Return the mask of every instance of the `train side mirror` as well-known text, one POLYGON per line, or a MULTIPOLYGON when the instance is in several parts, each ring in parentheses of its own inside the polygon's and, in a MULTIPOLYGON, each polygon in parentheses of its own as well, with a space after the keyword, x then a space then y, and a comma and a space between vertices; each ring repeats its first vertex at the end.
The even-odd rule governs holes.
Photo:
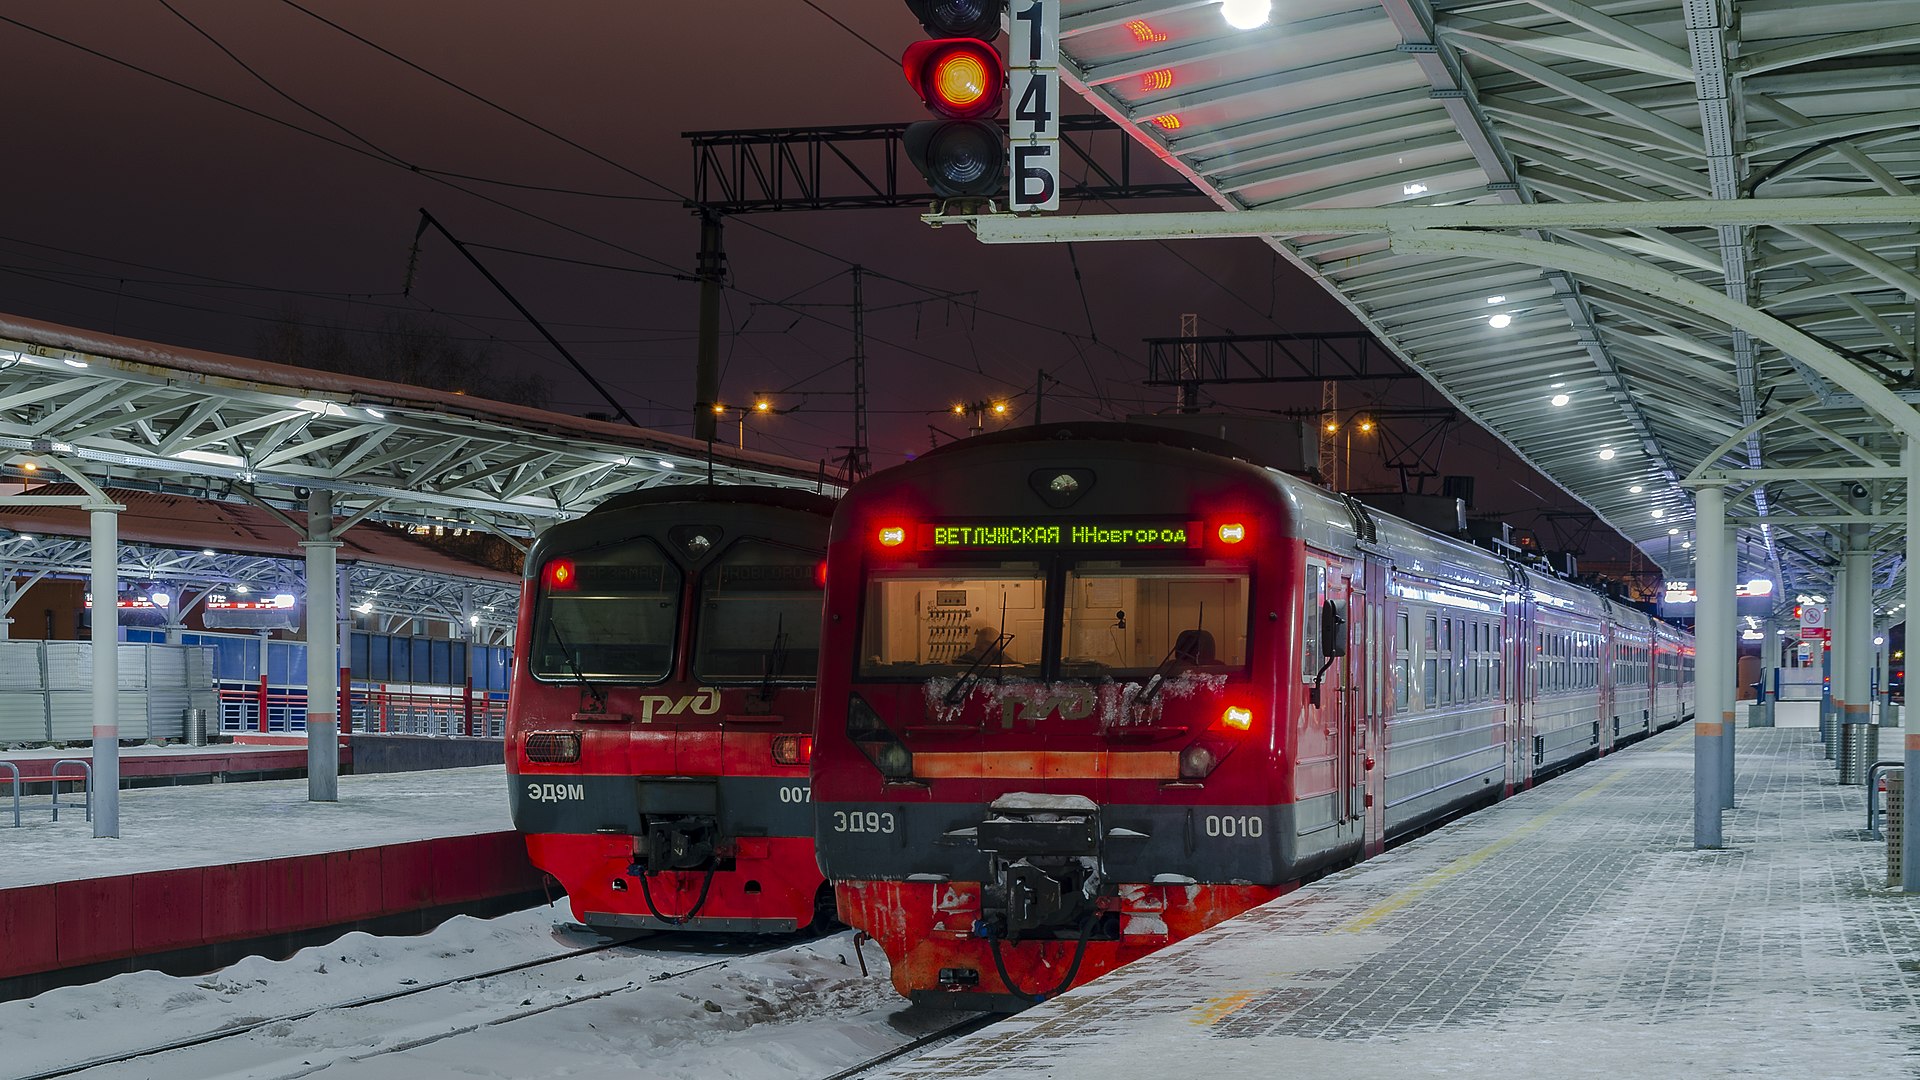
POLYGON ((1348 639, 1345 632, 1347 606, 1345 602, 1329 599, 1324 601, 1320 624, 1321 634, 1321 653, 1323 657, 1337 658, 1348 654, 1348 639))
POLYGON ((1323 660, 1315 676, 1308 695, 1310 705, 1321 706, 1321 692, 1325 674, 1335 659, 1348 654, 1348 640, 1345 632, 1346 622, 1346 606, 1345 602, 1328 599, 1323 602, 1320 623, 1320 649, 1323 660))

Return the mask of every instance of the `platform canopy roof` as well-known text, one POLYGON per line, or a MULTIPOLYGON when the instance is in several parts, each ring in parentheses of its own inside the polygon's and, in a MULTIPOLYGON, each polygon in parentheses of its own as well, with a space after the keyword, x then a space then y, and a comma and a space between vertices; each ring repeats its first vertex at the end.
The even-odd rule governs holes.
MULTIPOLYGON (((1267 25, 1243 31, 1227 24, 1218 0, 1064 0, 1062 80, 1138 137, 1224 209, 1296 212, 1263 238, 1315 277, 1443 393, 1682 580, 1691 577, 1689 475, 1729 471, 1744 573, 1783 572, 1786 591, 1820 586, 1831 573, 1836 530, 1865 524, 1883 549, 1906 492, 1890 478, 1898 426, 1884 406, 1914 401, 1920 246, 1912 189, 1920 177, 1920 5, 1910 0, 1519 0, 1273 0, 1267 25), (1571 211, 1555 223, 1480 225, 1463 210, 1571 211), (1773 470, 1856 469, 1870 493, 1859 501, 1837 473, 1796 480, 1773 470), (1425 225, 1378 212, 1433 207, 1425 225), (1817 198, 1813 211, 1784 209, 1817 198)), ((978 225, 982 240, 1119 239, 1089 232, 1012 236, 1049 223, 1001 217, 1002 233, 978 225)), ((1110 218, 1116 234, 1148 216, 1110 218)), ((1892 556, 1881 561, 1883 586, 1898 569, 1892 556)), ((1154 235, 1218 235, 1217 228, 1154 235)))
POLYGON ((817 463, 698 442, 691 438, 467 396, 172 347, 0 315, 0 485, 33 478, 25 469, 80 470, 102 484, 297 509, 302 489, 332 490, 340 516, 421 524, 457 524, 484 529, 521 542, 546 523, 578 516, 614 494, 663 485, 715 482, 815 489, 823 483, 817 463))

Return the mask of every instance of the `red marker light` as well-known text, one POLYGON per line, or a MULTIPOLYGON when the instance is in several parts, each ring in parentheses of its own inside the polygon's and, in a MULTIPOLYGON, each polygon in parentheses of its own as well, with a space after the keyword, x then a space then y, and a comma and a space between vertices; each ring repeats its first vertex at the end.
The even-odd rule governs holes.
POLYGON ((899 547, 906 542, 907 529, 903 526, 887 526, 878 530, 878 541, 881 546, 891 548, 899 547))
POLYGON ((1246 538, 1246 528, 1244 524, 1235 522, 1220 525, 1217 530, 1217 536, 1223 543, 1236 544, 1243 542, 1246 538))
POLYGON ((577 588, 577 571, 574 561, 567 559, 557 559, 546 564, 544 571, 545 584, 549 590, 568 591, 577 588))
POLYGON ((827 581, 827 562, 823 560, 816 564, 814 578, 818 587, 824 589, 827 581))
POLYGON ((1223 725, 1241 731, 1246 731, 1250 729, 1253 717, 1252 711, 1247 708, 1236 706, 1229 706, 1223 713, 1221 719, 1223 725))
POLYGON ((772 756, 775 763, 782 765, 804 765, 810 763, 813 745, 813 740, 810 736, 790 735, 780 735, 772 739, 772 756))

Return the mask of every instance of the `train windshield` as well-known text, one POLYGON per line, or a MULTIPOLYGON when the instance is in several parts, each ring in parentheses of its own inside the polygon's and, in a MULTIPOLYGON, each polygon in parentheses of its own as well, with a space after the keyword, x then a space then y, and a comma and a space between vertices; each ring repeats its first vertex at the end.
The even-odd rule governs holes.
POLYGON ((1224 672, 1244 669, 1247 662, 1249 568, 1243 563, 1209 560, 1205 564, 1083 560, 1068 568, 1064 617, 1066 638, 1062 654, 1062 675, 1070 677, 1145 677, 1169 663, 1224 672))
POLYGON ((934 567, 892 566, 875 568, 868 579, 861 668, 862 676, 878 678, 918 678, 959 675, 969 670, 1001 677, 1036 677, 1040 674, 1045 622, 1045 573, 1037 561, 996 561, 934 567))
POLYGON ((822 603, 821 554, 764 541, 744 539, 733 544, 703 574, 700 587, 700 624, 697 633, 695 671, 701 678, 723 680, 771 678, 776 681, 813 681, 817 667, 822 603))
POLYGON ((676 624, 682 584, 681 573, 652 540, 640 539, 585 552, 551 558, 544 569, 541 599, 532 631, 530 671, 543 680, 654 681, 672 673, 676 624))

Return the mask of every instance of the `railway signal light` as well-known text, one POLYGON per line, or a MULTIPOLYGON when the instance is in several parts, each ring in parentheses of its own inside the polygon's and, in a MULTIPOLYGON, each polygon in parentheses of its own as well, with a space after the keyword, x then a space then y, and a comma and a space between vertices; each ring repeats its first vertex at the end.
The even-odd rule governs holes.
POLYGON ((1006 65, 991 41, 997 35, 1006 0, 907 0, 910 9, 933 39, 910 44, 902 59, 903 72, 910 86, 937 119, 909 124, 901 141, 908 159, 940 198, 991 197, 1000 193, 1005 175, 1006 144, 999 123, 993 119, 1005 99, 1006 65))
POLYGON ((547 564, 544 571, 545 583, 549 590, 560 591, 569 591, 577 588, 577 571, 574 561, 567 559, 557 559, 547 564))

